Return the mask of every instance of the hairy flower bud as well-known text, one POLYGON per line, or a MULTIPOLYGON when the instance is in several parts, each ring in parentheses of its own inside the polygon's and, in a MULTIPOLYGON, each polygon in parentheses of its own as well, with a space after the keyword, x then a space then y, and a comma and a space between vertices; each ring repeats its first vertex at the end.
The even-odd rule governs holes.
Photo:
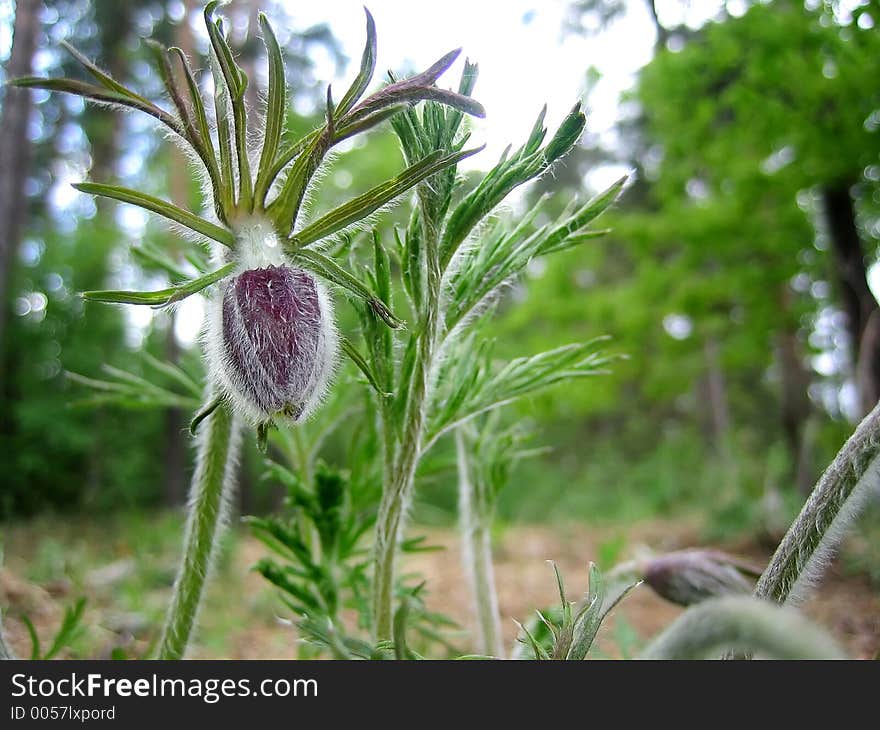
POLYGON ((254 421, 261 422, 280 416, 297 421, 306 417, 320 401, 334 367, 337 338, 330 301, 322 287, 310 273, 299 268, 281 264, 246 270, 230 280, 218 297, 208 345, 214 353, 215 375, 233 401, 254 421))
POLYGON ((752 590, 752 584, 747 577, 759 574, 760 570, 719 551, 691 549, 674 552, 647 559, 642 566, 644 581, 661 597, 673 603, 684 606, 693 605, 709 598, 735 594, 749 594, 752 590))

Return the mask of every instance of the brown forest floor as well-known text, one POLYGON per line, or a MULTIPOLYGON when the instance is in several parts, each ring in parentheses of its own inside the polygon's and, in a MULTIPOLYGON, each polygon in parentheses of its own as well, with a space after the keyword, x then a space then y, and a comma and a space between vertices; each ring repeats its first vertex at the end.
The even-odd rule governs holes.
MULTIPOLYGON (((47 561, 42 552, 46 525, 5 530, 6 565, 0 571, 0 605, 8 610, 6 626, 11 645, 21 654, 27 654, 29 643, 25 627, 16 617, 24 613, 30 617, 45 645, 60 621, 64 608, 83 595, 88 598, 85 637, 74 646, 73 656, 108 656, 112 647, 124 646, 130 657, 147 652, 167 599, 178 535, 175 522, 166 530, 168 546, 140 552, 123 538, 109 539, 106 530, 61 529, 51 538, 58 551, 75 558, 76 566, 61 560, 66 567, 55 576, 50 568, 36 569, 34 561, 47 561)), ((610 545, 625 540, 624 559, 639 544, 658 552, 702 545, 698 527, 686 521, 652 521, 619 527, 511 527, 500 533, 495 550, 497 584, 507 646, 512 646, 516 629, 512 619, 527 620, 535 608, 556 605, 558 601, 553 573, 546 560, 556 560, 565 579, 571 599, 577 599, 587 586, 586 565, 610 545)), ((191 655, 201 658, 291 658, 298 654, 295 633, 279 616, 283 611, 266 582, 250 569, 265 553, 265 547, 242 532, 231 543, 227 559, 222 562, 202 614, 202 628, 191 655)), ((846 570, 836 561, 816 594, 805 607, 806 613, 833 632, 853 657, 870 658, 880 652, 880 593, 864 575, 846 570)), ((428 583, 427 607, 446 614, 468 628, 467 592, 460 567, 456 534, 450 530, 426 530, 429 543, 446 549, 407 556, 404 570, 421 573, 428 583)), ((636 649, 670 622, 681 611, 642 586, 626 599, 599 634, 601 655, 616 657, 636 649)), ((713 545, 761 564, 772 551, 750 539, 713 545)), ((455 642, 467 651, 467 638, 455 642)))

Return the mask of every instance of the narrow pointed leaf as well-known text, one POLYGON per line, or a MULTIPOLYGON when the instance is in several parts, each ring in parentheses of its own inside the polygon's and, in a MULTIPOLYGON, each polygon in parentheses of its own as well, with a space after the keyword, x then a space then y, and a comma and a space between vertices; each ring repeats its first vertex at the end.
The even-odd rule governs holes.
POLYGON ((361 61, 359 73, 346 93, 342 98, 336 110, 338 117, 347 114, 360 98, 369 84, 375 71, 377 46, 375 22, 369 10, 364 8, 366 16, 366 28, 367 38, 361 61))
POLYGON ((392 105, 367 116, 361 118, 351 123, 340 126, 335 130, 334 139, 335 144, 339 142, 366 131, 393 117, 409 107, 406 103, 401 103, 392 105))
POLYGON ((196 215, 155 197, 133 190, 116 186, 96 183, 79 183, 72 186, 82 192, 109 198, 138 206, 162 216, 204 236, 230 247, 234 245, 234 237, 231 232, 196 215))
POLYGON ((566 659, 579 661, 585 659, 592 645, 604 614, 602 612, 602 605, 604 601, 605 591, 604 581, 598 568, 594 563, 590 563, 589 576, 589 591, 587 604, 578 615, 575 621, 573 640, 566 659))
POLYGON ((60 44, 67 52, 91 74, 101 85, 115 92, 145 104, 151 104, 151 102, 115 80, 108 74, 102 70, 78 50, 66 41, 62 40, 60 44))
MULTIPOLYGON (((578 241, 572 242, 574 235, 605 211, 617 200, 629 176, 623 176, 602 192, 591 199, 571 216, 565 223, 554 230, 549 234, 539 248, 538 253, 542 255, 575 245, 578 241)), ((590 238, 600 235, 605 232, 598 231, 580 235, 590 238)))
POLYGON ((365 301, 371 308, 389 327, 398 328, 403 327, 403 322, 393 314, 390 310, 366 285, 329 258, 311 250, 295 250, 290 255, 295 262, 308 269, 325 279, 339 286, 365 301))
POLYGON ((72 79, 60 78, 21 77, 10 81, 11 85, 24 88, 36 88, 55 92, 66 93, 95 101, 101 103, 130 108, 141 111, 155 118, 167 126, 178 135, 185 136, 179 122, 169 113, 149 102, 96 85, 72 79))
POLYGON ((356 366, 367 379, 370 384, 379 395, 383 397, 388 397, 392 394, 385 392, 366 360, 356 347, 349 339, 342 337, 340 340, 340 345, 342 350, 345 354, 356 366))
POLYGON ((406 632, 408 616, 410 610, 411 604, 409 597, 405 597, 402 601, 400 606, 395 613, 393 621, 393 637, 395 658, 398 660, 407 660, 412 658, 408 649, 406 642, 406 632))
POLYGON ((231 50, 222 32, 221 21, 213 21, 213 13, 218 3, 212 1, 204 8, 204 17, 215 58, 229 94, 229 103, 232 109, 235 153, 238 165, 239 203, 248 208, 251 204, 253 192, 248 155, 246 113, 244 106, 244 96, 247 85, 247 78, 241 68, 236 64, 231 50))
POLYGON ((271 181, 270 176, 277 152, 283 128, 286 109, 286 87, 282 54, 276 37, 265 15, 260 12, 259 19, 269 64, 268 89, 266 107, 264 140, 260 158, 254 195, 258 205, 262 206, 271 181))
POLYGON ((563 121, 556 133, 547 146, 544 154, 549 164, 553 162, 564 155, 578 142, 586 124, 586 118, 581 110, 581 106, 578 102, 563 121))
POLYGON ((164 271, 172 278, 172 282, 179 281, 187 279, 189 275, 174 261, 155 246, 151 244, 144 243, 139 246, 133 246, 129 249, 132 255, 140 261, 141 265, 151 266, 164 271))
POLYGON ((480 151, 482 147, 444 155, 437 151, 407 169, 395 178, 379 185, 337 208, 303 229, 289 240, 293 246, 305 246, 338 231, 363 219, 432 175, 480 151))
POLYGON ((538 660, 549 660, 550 657, 546 650, 539 644, 529 630, 522 624, 514 619, 514 622, 522 633, 525 635, 525 639, 518 638, 516 639, 522 643, 527 643, 532 649, 534 653, 534 658, 538 660))
POLYGON ((152 292, 125 291, 107 290, 83 292, 82 296, 87 300, 109 303, 120 303, 146 305, 161 307, 171 304, 198 292, 226 277, 235 270, 236 264, 231 262, 212 273, 177 286, 152 292))
POLYGON ((195 117, 200 144, 195 148, 206 167, 211 183, 214 208, 219 220, 227 221, 227 212, 223 206, 220 170, 204 103, 192 69, 182 49, 173 47, 168 50, 177 56, 186 80, 190 100, 195 117))
POLYGON ((281 172, 291 161, 295 159, 307 148, 314 143, 317 138, 321 133, 323 129, 317 129, 304 136, 288 147, 277 157, 272 166, 268 176, 267 191, 281 172))
POLYGON ((154 357, 147 352, 143 352, 142 357, 147 366, 163 374, 170 380, 177 383, 196 398, 200 397, 202 388, 180 367, 158 359, 154 357))
POLYGON ((210 54, 210 63, 214 84, 214 103, 219 152, 221 205, 224 210, 229 211, 233 209, 235 201, 235 175, 233 165, 232 147, 233 147, 232 131, 229 121, 232 113, 230 92, 222 73, 216 54, 212 50, 210 54))
POLYGON ((197 151, 200 144, 200 140, 191 111, 185 103, 177 82, 174 77, 168 58, 168 50, 163 45, 148 39, 147 45, 153 57, 158 71, 167 92, 175 106, 179 117, 187 134, 187 139, 197 151))

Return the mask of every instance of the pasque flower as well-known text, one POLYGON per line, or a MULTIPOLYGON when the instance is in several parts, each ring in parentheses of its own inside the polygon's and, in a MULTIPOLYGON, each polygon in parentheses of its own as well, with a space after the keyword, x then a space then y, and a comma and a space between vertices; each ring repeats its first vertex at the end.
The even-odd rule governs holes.
POLYGON ((183 557, 157 655, 164 659, 182 658, 191 633, 234 480, 242 417, 256 424, 263 437, 273 419, 302 420, 317 406, 333 372, 337 350, 344 351, 374 384, 365 359, 336 332, 331 299, 324 284, 332 285, 363 301, 390 328, 402 325, 371 287, 341 266, 320 244, 379 210, 421 182, 476 152, 455 144, 406 159, 410 165, 399 174, 312 221, 300 221, 302 205, 316 173, 335 144, 380 125, 420 100, 430 100, 468 114, 483 115, 482 107, 467 96, 437 88, 434 84, 459 54, 453 50, 421 74, 392 83, 362 100, 376 67, 376 34, 372 16, 367 12, 367 40, 357 76, 337 103, 327 88, 325 123, 297 141, 284 140, 287 94, 282 53, 268 21, 259 16, 270 71, 259 125, 248 124, 252 111, 245 103, 248 80, 227 42, 222 21, 213 17, 219 2, 209 2, 203 13, 210 41, 213 104, 204 100, 194 72, 182 51, 149 44, 170 105, 159 105, 121 84, 70 46, 64 45, 91 77, 89 82, 72 79, 20 78, 13 84, 72 94, 104 105, 141 111, 155 118, 187 152, 207 191, 209 215, 203 216, 138 191, 101 183, 82 183, 79 190, 139 206, 168 219, 211 249, 210 265, 198 264, 198 275, 192 279, 159 250, 146 256, 173 276, 171 287, 157 291, 96 291, 83 293, 87 300, 165 307, 204 289, 211 303, 203 338, 208 367, 207 402, 193 420, 193 430, 210 417, 198 433, 198 456, 192 486, 183 557), (171 59, 180 67, 176 76, 171 59))
POLYGON ((218 375, 230 394, 239 401, 243 409, 258 417, 269 418, 280 414, 296 421, 305 417, 318 402, 334 366, 337 336, 333 323, 330 301, 323 288, 308 271, 283 265, 246 270, 226 284, 219 302, 222 352, 218 375))
POLYGON ((70 46, 64 46, 94 79, 94 83, 70 79, 22 78, 16 85, 69 93, 112 106, 131 108, 147 113, 171 130, 173 138, 187 148, 208 191, 213 215, 206 218, 135 190, 98 183, 81 183, 77 189, 142 207, 171 221, 212 246, 217 269, 200 271, 200 276, 156 292, 94 291, 83 294, 89 300, 165 306, 210 287, 211 315, 203 336, 215 398, 205 413, 223 399, 254 424, 278 418, 299 421, 317 406, 332 374, 339 345, 326 281, 363 300, 391 327, 402 324, 367 285, 319 250, 321 242, 349 228, 429 177, 476 151, 458 148, 426 154, 397 176, 303 226, 299 222, 302 204, 315 174, 334 145, 384 122, 417 101, 428 99, 480 116, 483 108, 469 97, 433 85, 459 54, 449 53, 421 74, 391 84, 361 100, 375 70, 376 38, 374 22, 367 10, 367 39, 358 76, 337 104, 327 88, 326 121, 322 126, 291 145, 282 143, 287 100, 282 53, 266 17, 259 17, 269 62, 268 86, 259 135, 250 135, 245 97, 248 79, 236 62, 225 37, 222 21, 213 17, 218 3, 210 2, 203 13, 211 43, 211 69, 214 79, 213 126, 193 71, 182 51, 149 44, 173 108, 169 111, 117 82, 70 46), (180 79, 172 71, 171 57, 180 64, 180 79))

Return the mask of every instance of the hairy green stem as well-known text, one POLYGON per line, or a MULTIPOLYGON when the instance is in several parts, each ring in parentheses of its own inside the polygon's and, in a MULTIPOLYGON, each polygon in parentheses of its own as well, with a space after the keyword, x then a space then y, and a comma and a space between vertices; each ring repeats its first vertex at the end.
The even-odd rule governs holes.
POLYGON ((184 656, 195 622, 223 524, 227 503, 234 486, 234 476, 240 443, 240 423, 224 401, 202 425, 198 441, 197 467, 192 480, 188 519, 184 541, 184 552, 180 565, 158 652, 158 659, 179 659, 184 656))
POLYGON ((775 606, 751 597, 736 596, 707 600, 687 610, 647 647, 641 658, 647 659, 684 660, 699 659, 717 655, 719 651, 753 652, 772 659, 827 659, 844 658, 844 654, 834 640, 825 631, 811 623, 792 608, 775 606))
MULTIPOLYGON (((392 469, 385 469, 383 489, 375 532, 375 561, 373 581, 373 615, 375 640, 379 641, 392 639, 393 607, 396 553, 406 513, 412 498, 415 474, 422 451, 426 415, 435 356, 439 337, 441 273, 437 248, 438 235, 434 226, 423 218, 424 243, 426 254, 426 292, 419 327, 413 335, 418 338, 416 360, 408 390, 402 437, 392 469)), ((383 438, 389 438, 392 432, 386 425, 383 438)))
POLYGON ((820 576, 829 558, 844 536, 848 527, 872 496, 880 492, 880 404, 859 425, 822 476, 796 519, 786 534, 756 586, 755 593, 757 597, 783 603, 801 598, 806 591, 820 576))
POLYGON ((455 434, 457 456, 459 495, 459 513, 463 566, 468 579, 476 621, 477 635, 476 651, 480 654, 502 658, 504 653, 501 631, 501 620, 495 583, 490 534, 490 517, 482 506, 471 473, 466 440, 460 427, 455 434))
POLYGON ((392 471, 385 474, 383 490, 375 532, 375 566, 373 591, 374 631, 376 640, 386 640, 392 637, 393 597, 397 546, 403 527, 403 519, 411 501, 415 474, 421 452, 421 443, 423 435, 430 366, 433 356, 433 339, 424 334, 420 339, 418 360, 415 367, 409 395, 409 403, 402 440, 392 471))

